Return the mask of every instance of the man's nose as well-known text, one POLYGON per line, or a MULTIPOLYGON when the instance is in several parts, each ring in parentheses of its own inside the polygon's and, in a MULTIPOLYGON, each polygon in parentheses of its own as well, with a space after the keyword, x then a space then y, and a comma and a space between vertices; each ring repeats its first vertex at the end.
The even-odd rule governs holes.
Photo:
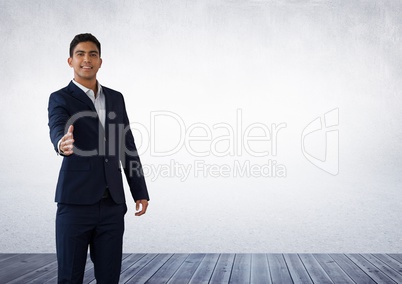
POLYGON ((84 56, 84 61, 86 62, 90 62, 91 60, 89 55, 88 54, 84 56))

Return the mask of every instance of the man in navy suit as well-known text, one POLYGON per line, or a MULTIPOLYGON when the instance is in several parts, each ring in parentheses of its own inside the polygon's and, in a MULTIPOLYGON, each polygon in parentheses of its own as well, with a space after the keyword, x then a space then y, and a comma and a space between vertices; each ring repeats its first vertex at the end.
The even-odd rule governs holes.
POLYGON ((56 152, 64 157, 62 163, 57 184, 55 200, 58 204, 56 219, 56 243, 58 266, 58 283, 82 283, 89 245, 91 259, 94 264, 94 272, 97 283, 118 283, 121 269, 122 249, 122 241, 124 229, 124 216, 127 210, 123 188, 122 173, 123 168, 132 196, 136 203, 136 216, 142 216, 147 210, 149 198, 140 160, 136 148, 130 126, 122 94, 118 92, 100 85, 96 78, 97 73, 102 64, 100 43, 92 34, 78 34, 71 42, 68 63, 74 70, 74 78, 68 86, 55 92, 50 95, 48 108, 50 136, 56 152))

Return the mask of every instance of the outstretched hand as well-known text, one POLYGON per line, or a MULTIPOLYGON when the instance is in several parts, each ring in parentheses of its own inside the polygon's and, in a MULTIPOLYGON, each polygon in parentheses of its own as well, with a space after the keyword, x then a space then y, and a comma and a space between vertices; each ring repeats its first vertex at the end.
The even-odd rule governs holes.
POLYGON ((140 216, 146 213, 146 212, 148 205, 148 201, 145 199, 141 199, 143 200, 137 200, 136 203, 136 211, 135 216, 140 216))
POLYGON ((62 137, 61 142, 59 146, 59 149, 62 154, 66 156, 73 154, 73 146, 74 140, 73 133, 74 129, 73 125, 70 125, 66 134, 62 137))

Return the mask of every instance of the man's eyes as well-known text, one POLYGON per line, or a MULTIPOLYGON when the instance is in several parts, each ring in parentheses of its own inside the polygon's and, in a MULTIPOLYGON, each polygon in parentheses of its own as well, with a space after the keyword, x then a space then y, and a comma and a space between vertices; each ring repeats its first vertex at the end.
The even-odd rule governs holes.
MULTIPOLYGON (((97 57, 99 55, 96 53, 90 53, 89 56, 93 57, 97 57)), ((78 53, 75 55, 79 56, 83 56, 86 54, 82 53, 78 53)))

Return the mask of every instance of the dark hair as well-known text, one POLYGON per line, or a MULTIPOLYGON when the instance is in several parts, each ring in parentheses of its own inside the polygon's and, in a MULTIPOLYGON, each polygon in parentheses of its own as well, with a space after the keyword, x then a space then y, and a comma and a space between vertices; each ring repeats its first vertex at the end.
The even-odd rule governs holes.
POLYGON ((96 37, 89 33, 82 33, 84 34, 79 34, 74 37, 70 44, 70 48, 69 53, 70 53, 70 57, 73 57, 73 53, 74 49, 79 43, 84 42, 93 42, 97 47, 99 51, 99 57, 101 54, 101 45, 99 41, 98 41, 96 37))

